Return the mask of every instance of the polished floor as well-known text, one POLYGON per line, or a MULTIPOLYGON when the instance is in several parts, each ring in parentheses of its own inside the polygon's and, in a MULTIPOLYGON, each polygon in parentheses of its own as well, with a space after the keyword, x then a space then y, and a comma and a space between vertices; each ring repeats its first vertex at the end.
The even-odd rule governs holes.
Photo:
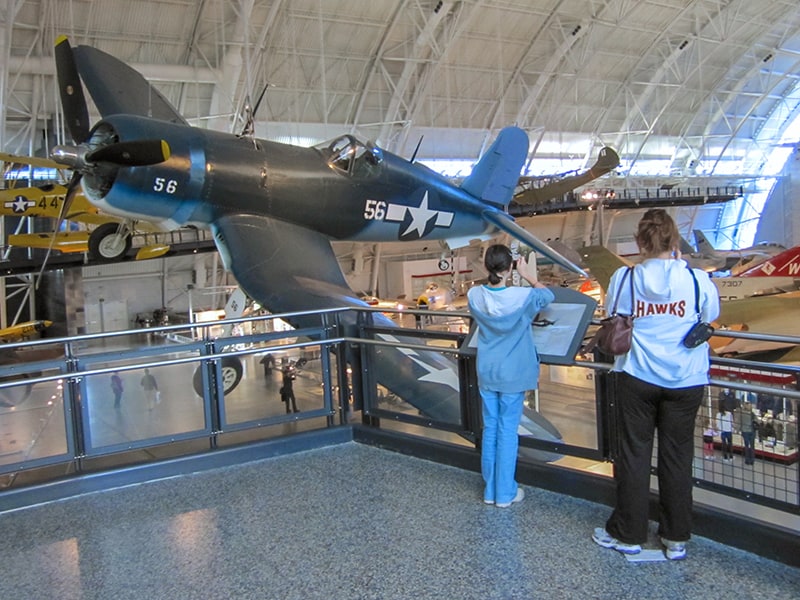
MULTIPOLYGON (((97 493, 0 514, 4 542, 0 548, 0 599, 184 599, 196 598, 257 599, 509 599, 524 598, 573 599, 677 598, 798 599, 800 570, 698 537, 690 541, 687 561, 630 562, 616 551, 600 548, 589 539, 593 527, 604 524, 609 508, 528 486, 525 501, 504 510, 482 504, 478 474, 351 442, 314 450, 97 493)), ((655 539, 651 539, 652 558, 660 558, 655 539)))

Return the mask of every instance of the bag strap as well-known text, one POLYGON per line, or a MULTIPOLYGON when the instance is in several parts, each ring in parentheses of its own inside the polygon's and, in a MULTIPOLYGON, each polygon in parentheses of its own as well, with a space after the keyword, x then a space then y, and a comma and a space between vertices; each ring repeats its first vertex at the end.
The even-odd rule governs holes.
POLYGON ((623 277, 619 287, 619 290, 616 298, 615 298, 612 310, 611 315, 617 315, 617 307, 620 295, 626 278, 630 276, 631 309, 631 315, 635 312, 633 276, 633 266, 629 266, 623 277))
POLYGON ((687 268, 691 275, 693 280, 694 288, 695 310, 697 317, 698 322, 701 322, 701 317, 699 305, 699 285, 696 277, 691 267, 687 263, 687 268))

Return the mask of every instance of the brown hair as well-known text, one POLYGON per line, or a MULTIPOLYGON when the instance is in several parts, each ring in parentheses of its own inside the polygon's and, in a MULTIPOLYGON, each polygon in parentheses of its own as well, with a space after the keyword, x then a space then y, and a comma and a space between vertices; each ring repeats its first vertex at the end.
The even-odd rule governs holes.
POLYGON ((512 264, 512 254, 510 250, 506 245, 496 244, 487 248, 484 258, 484 265, 489 273, 488 280, 494 286, 503 279, 497 274, 509 270, 512 264))
POLYGON ((679 245, 680 236, 674 220, 664 209, 648 209, 639 222, 635 238, 638 245, 645 255, 652 256, 677 249, 679 245))

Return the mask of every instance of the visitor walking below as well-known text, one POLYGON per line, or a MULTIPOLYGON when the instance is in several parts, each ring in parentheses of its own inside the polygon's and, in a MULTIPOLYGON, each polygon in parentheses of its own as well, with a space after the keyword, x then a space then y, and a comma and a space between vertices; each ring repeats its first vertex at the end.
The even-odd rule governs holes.
POLYGON ((717 414, 716 421, 717 429, 720 433, 721 442, 723 457, 723 461, 728 462, 733 462, 732 442, 733 426, 733 414, 727 407, 721 406, 717 414))

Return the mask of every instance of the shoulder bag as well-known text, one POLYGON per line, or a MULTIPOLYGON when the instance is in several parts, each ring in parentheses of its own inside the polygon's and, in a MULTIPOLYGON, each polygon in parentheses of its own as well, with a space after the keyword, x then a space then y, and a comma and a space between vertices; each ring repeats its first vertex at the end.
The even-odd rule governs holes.
POLYGON ((614 302, 612 311, 609 317, 601 320, 599 329, 585 346, 584 353, 588 353, 596 347, 606 354, 615 356, 627 353, 631 347, 634 316, 617 314, 617 306, 626 278, 630 279, 631 308, 635 308, 633 278, 633 266, 628 268, 621 281, 618 294, 614 302))

